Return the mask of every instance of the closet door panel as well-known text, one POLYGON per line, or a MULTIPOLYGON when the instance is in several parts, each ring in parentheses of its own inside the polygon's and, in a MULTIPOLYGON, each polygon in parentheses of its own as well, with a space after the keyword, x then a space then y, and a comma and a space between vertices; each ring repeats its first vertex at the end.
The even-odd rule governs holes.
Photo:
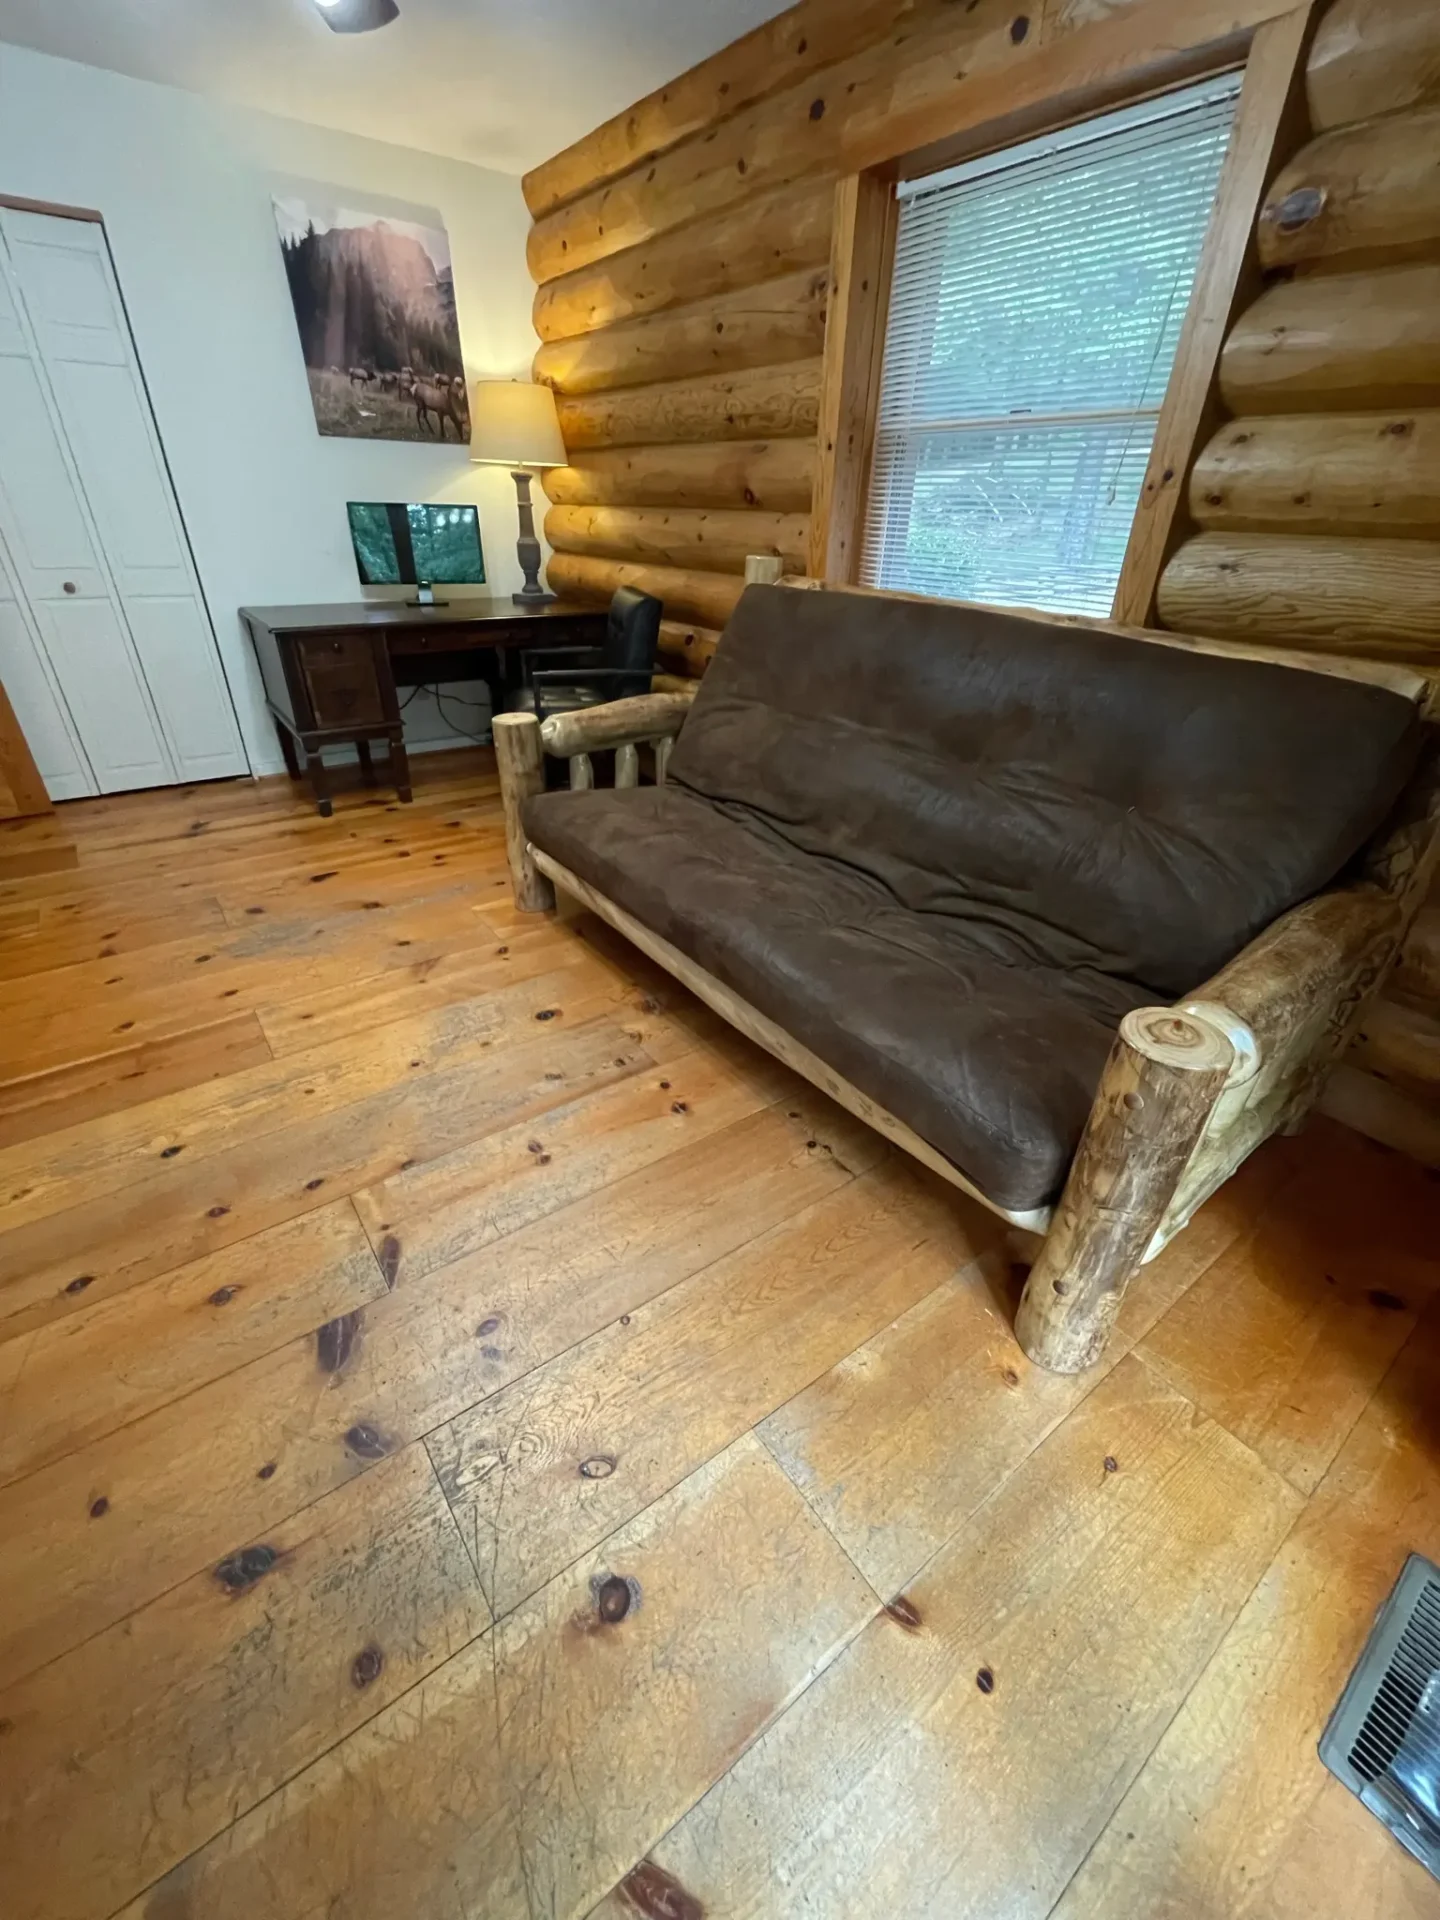
POLYGON ((4 686, 50 799, 60 801, 94 795, 98 790, 62 701, 58 698, 23 609, 0 574, 0 685, 4 686))
POLYGON ((102 791, 111 792, 172 782, 174 775, 169 757, 156 732, 148 700, 133 671, 116 610, 108 599, 79 599, 34 603, 33 610, 50 660, 102 791))
POLYGON ((218 694, 214 683, 219 674, 209 629, 192 596, 155 593, 126 600, 130 628, 176 766, 184 779, 203 779, 247 773, 249 766, 240 749, 223 684, 218 694))
POLYGON ((0 355, 28 356, 29 351, 12 293, 4 275, 0 272, 0 355))
POLYGON ((186 559, 170 508, 167 481, 150 438, 140 395, 128 367, 68 361, 50 356, 49 367, 56 400, 113 577, 122 596, 155 592, 192 592, 186 559))
POLYGON ((31 360, 0 353, 0 509, 12 558, 25 590, 32 598, 104 596, 109 590, 47 406, 37 370, 31 360))
POLYGON ((202 778, 244 773, 247 765, 219 658, 192 564, 100 228, 46 217, 10 214, 4 228, 14 268, 108 564, 177 768, 183 777, 202 778))

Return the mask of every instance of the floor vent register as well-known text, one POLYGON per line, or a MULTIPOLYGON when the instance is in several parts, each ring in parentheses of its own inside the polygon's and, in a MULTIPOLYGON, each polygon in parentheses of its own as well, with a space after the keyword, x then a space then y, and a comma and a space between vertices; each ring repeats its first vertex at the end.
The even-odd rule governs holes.
POLYGON ((1412 1555, 1379 1615, 1360 1660, 1319 1744, 1321 1760, 1434 1876, 1440 1880, 1440 1569, 1418 1555, 1412 1555))

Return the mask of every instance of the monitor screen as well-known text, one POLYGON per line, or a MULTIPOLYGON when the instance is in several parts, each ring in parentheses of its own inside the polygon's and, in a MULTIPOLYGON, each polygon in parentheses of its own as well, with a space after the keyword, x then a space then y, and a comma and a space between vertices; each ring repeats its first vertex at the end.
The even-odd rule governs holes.
POLYGON ((352 502, 348 504, 349 525, 360 578, 364 585, 484 584, 485 574, 476 506, 352 502))

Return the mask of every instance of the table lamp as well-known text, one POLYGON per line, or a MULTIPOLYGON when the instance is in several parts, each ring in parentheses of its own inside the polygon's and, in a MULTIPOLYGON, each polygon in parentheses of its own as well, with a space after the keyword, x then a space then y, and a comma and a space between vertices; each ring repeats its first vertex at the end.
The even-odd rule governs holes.
POLYGON ((531 469, 568 464, 553 392, 546 386, 526 382, 477 381, 472 389, 470 458, 474 462, 509 466, 517 488, 520 535, 516 549, 526 584, 511 597, 517 605, 543 605, 555 600, 539 583, 541 548, 536 536, 531 498, 531 469))

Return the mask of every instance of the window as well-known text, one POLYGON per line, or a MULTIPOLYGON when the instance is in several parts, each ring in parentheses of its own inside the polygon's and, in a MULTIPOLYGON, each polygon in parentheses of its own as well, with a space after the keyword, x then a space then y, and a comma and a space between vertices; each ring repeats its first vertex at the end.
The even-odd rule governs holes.
POLYGON ((1103 616, 1109 614, 1219 175, 1239 88, 1239 76, 1226 76, 903 185, 862 558, 863 582, 884 588, 1103 616))

